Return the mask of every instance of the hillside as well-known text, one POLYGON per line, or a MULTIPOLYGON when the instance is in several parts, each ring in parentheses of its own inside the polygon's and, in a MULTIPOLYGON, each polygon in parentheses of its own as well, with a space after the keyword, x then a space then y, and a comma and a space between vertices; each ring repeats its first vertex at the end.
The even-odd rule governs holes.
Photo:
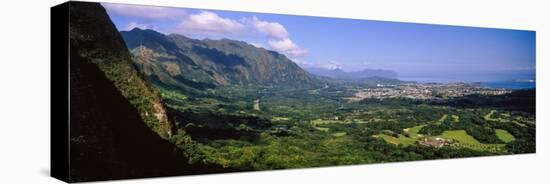
POLYGON ((108 16, 102 7, 97 7, 93 10, 89 10, 84 8, 94 8, 94 6, 82 3, 74 3, 72 10, 76 16, 71 19, 70 35, 71 41, 71 51, 75 51, 81 56, 98 66, 105 74, 107 78, 113 82, 116 87, 130 102, 139 112, 142 119, 154 130, 160 135, 166 138, 171 134, 171 126, 166 116, 165 109, 161 103, 159 95, 140 75, 132 62, 131 57, 126 48, 125 44, 108 16))
POLYGON ((189 164, 189 160, 178 147, 184 147, 183 143, 177 147, 161 137, 169 138, 170 134, 170 124, 166 116, 165 108, 160 102, 160 98, 147 82, 141 78, 130 60, 130 55, 126 48, 124 43, 101 5, 97 3, 72 2, 69 7, 70 15, 78 15, 70 17, 70 149, 70 181, 82 181, 175 175, 210 172, 214 172, 218 168, 197 164, 189 164))
POLYGON ((239 85, 288 85, 315 86, 317 82, 296 64, 283 55, 276 52, 259 48, 244 42, 226 39, 216 40, 205 39, 201 40, 193 39, 177 34, 166 35, 152 30, 144 30, 136 28, 130 31, 122 31, 121 34, 125 42, 135 57, 135 61, 139 67, 154 83, 165 87, 202 90, 218 86, 239 85))

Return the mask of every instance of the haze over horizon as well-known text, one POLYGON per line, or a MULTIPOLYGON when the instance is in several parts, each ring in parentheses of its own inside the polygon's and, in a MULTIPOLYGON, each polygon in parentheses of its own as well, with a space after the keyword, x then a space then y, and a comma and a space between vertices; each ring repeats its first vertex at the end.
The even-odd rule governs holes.
POLYGON ((160 7, 102 3, 118 30, 130 30, 136 27, 143 29, 152 29, 165 34, 178 34, 197 39, 218 39, 225 38, 244 41, 257 46, 282 53, 304 68, 314 68, 341 69, 345 71, 357 71, 365 69, 382 69, 395 71, 403 79, 416 79, 445 81, 449 82, 456 81, 474 82, 483 81, 500 81, 518 79, 535 79, 535 31, 529 31, 451 26, 377 21, 329 18, 241 12, 160 7))

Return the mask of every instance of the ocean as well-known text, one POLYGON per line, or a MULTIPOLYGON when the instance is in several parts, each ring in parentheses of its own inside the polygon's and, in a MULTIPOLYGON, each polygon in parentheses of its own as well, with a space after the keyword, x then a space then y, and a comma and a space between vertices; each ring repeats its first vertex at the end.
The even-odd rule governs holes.
POLYGON ((492 88, 500 88, 516 90, 517 89, 523 89, 536 88, 536 84, 535 82, 517 81, 500 81, 498 82, 481 82, 481 85, 484 86, 492 88))
POLYGON ((470 81, 466 81, 453 78, 446 78, 420 77, 399 77, 398 79, 405 81, 413 81, 421 83, 433 83, 431 82, 440 83, 465 82, 466 83, 476 83, 486 87, 493 88, 501 88, 514 90, 521 89, 525 89, 536 88, 536 84, 535 82, 525 81, 516 81, 512 80, 506 81, 502 81, 480 82, 475 82, 474 80, 470 81))

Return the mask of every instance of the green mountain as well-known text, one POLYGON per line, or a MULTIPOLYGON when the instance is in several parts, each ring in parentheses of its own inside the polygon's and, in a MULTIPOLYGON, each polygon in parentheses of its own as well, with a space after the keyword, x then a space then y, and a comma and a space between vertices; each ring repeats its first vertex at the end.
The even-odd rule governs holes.
MULTIPOLYGON (((159 93, 152 88, 150 84, 143 78, 133 63, 130 55, 123 40, 103 8, 99 10, 83 10, 75 13, 76 17, 71 19, 70 35, 71 43, 71 51, 76 51, 81 56, 98 66, 105 74, 108 79, 112 81, 117 88, 130 102, 140 113, 141 117, 146 123, 149 126, 160 135, 166 138, 171 132, 171 126, 166 116, 166 111, 160 100, 159 93)), ((70 9, 76 11, 81 9, 70 9)))
POLYGON ((377 77, 384 78, 393 79, 398 77, 397 73, 394 72, 390 70, 374 69, 365 69, 358 71, 354 71, 348 72, 343 70, 339 68, 332 69, 315 67, 308 67, 310 68, 305 68, 306 71, 311 73, 312 74, 321 76, 330 77, 335 79, 356 80, 363 80, 368 78, 377 77))
POLYGON ((306 72, 285 56, 276 52, 256 47, 245 42, 226 39, 216 40, 205 39, 201 40, 193 39, 181 35, 173 34, 167 35, 151 30, 143 30, 135 27, 132 31, 122 31, 121 34, 128 48, 135 57, 135 61, 143 73, 149 77, 154 83, 165 87, 202 90, 219 86, 236 85, 287 85, 313 86, 318 83, 306 72))
POLYGON ((193 150, 193 144, 189 142, 190 138, 181 130, 175 135, 170 135, 172 127, 167 117, 165 106, 161 103, 159 94, 140 74, 132 62, 131 57, 122 38, 111 21, 103 7, 98 3, 76 2, 69 2, 70 26, 70 157, 70 181, 83 181, 176 175, 217 172, 222 169, 214 165, 203 165, 199 162, 191 163, 186 146, 193 150))

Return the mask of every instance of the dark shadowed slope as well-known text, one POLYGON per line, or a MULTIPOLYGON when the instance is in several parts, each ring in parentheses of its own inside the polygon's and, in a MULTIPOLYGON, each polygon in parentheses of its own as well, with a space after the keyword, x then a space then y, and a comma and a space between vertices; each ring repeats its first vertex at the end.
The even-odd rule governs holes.
POLYGON ((140 117, 138 112, 120 93, 112 83, 96 65, 72 52, 71 65, 71 96, 70 131, 71 181, 80 181, 130 178, 137 177, 156 176, 177 174, 185 171, 187 159, 175 151, 175 147, 168 142, 159 137, 156 133, 149 129, 140 117))
POLYGON ((130 55, 122 38, 114 26, 103 7, 100 5, 93 6, 87 3, 72 3, 70 10, 71 15, 70 22, 70 33, 71 51, 77 52, 81 56, 98 66, 105 74, 108 79, 112 81, 115 86, 129 101, 138 111, 148 126, 164 138, 168 138, 171 133, 171 125, 165 114, 165 109, 161 103, 159 94, 140 74, 133 63, 130 55))
POLYGON ((198 164, 192 165, 188 164, 188 160, 178 148, 160 136, 170 131, 164 108, 160 103, 160 99, 144 80, 139 77, 138 73, 130 60, 130 56, 122 39, 112 24, 103 7, 97 3, 71 2, 70 7, 70 56, 70 163, 70 181, 82 181, 131 178, 203 173, 219 171, 219 167, 210 167, 198 164))

